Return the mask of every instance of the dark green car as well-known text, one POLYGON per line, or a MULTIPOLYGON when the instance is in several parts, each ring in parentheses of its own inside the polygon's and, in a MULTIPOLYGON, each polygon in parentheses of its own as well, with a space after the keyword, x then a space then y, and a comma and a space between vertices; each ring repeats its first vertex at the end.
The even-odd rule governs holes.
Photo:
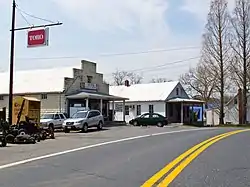
POLYGON ((136 126, 145 125, 155 125, 159 127, 163 127, 163 126, 168 124, 168 122, 167 118, 159 114, 155 113, 146 113, 129 121, 129 124, 136 126))

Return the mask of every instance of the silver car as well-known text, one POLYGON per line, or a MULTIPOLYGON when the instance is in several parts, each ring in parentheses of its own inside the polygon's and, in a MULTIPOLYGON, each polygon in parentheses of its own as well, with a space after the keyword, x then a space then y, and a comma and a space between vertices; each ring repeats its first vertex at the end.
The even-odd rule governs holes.
POLYGON ((89 128, 95 127, 99 130, 101 130, 103 128, 104 120, 103 115, 97 110, 86 110, 84 111, 79 111, 76 113, 70 118, 64 121, 63 126, 62 124, 65 133, 69 133, 72 130, 82 130, 83 132, 87 132, 89 128))

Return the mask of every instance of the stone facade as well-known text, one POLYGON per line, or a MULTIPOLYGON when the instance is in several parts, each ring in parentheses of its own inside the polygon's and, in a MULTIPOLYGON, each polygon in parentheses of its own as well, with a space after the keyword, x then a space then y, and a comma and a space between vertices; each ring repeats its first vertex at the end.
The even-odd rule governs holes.
POLYGON ((96 63, 91 62, 83 60, 81 62, 81 69, 73 69, 73 78, 71 78, 65 77, 64 84, 64 86, 65 94, 68 95, 72 94, 77 93, 84 90, 95 91, 100 93, 109 94, 109 85, 105 83, 104 82, 103 78, 103 74, 99 73, 96 72, 96 63), (92 87, 96 86, 98 88, 96 89, 91 89, 87 88, 84 86, 85 84, 92 85, 92 87))

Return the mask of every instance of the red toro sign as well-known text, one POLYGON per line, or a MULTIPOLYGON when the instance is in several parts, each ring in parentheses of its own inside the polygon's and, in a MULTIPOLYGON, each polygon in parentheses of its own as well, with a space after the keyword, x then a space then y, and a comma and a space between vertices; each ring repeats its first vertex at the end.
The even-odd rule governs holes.
POLYGON ((28 31, 28 41, 27 46, 30 47, 47 46, 48 46, 48 42, 49 32, 48 28, 46 28, 44 29, 32 30, 28 31))

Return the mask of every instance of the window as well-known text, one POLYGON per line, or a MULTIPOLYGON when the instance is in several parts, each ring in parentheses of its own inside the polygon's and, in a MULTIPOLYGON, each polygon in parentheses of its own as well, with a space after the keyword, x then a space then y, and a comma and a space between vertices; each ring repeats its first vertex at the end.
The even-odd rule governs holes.
POLYGON ((149 105, 149 113, 154 113, 154 105, 149 105))
POLYGON ((55 114, 54 119, 60 119, 60 118, 59 114, 55 114))
POLYGON ((47 94, 42 94, 41 97, 41 99, 47 99, 47 94))
POLYGON ((137 110, 136 113, 137 111, 137 116, 141 115, 141 105, 137 105, 137 110))
POLYGON ((140 117, 142 118, 149 118, 151 116, 149 114, 145 114, 140 117))
POLYGON ((179 93, 179 88, 176 88, 176 94, 178 97, 179 93))
POLYGON ((125 115, 129 115, 129 106, 125 106, 125 115))
POLYGON ((83 80, 83 76, 81 76, 83 75, 79 76, 81 83, 83 80))
POLYGON ((92 78, 94 77, 90 76, 87 76, 87 83, 92 83, 92 78))
POLYGON ((93 113, 93 117, 95 117, 101 115, 99 111, 94 111, 93 113))
POLYGON ((63 114, 59 114, 61 119, 65 119, 65 118, 63 114))
POLYGON ((4 100, 4 96, 0 95, 0 100, 4 100))
MULTIPOLYGON (((80 111, 74 114, 72 115, 74 116, 70 117, 75 119, 78 118, 86 118, 86 117, 88 113, 87 111, 80 111)), ((90 114, 90 113, 89 112, 89 114, 90 114)))

